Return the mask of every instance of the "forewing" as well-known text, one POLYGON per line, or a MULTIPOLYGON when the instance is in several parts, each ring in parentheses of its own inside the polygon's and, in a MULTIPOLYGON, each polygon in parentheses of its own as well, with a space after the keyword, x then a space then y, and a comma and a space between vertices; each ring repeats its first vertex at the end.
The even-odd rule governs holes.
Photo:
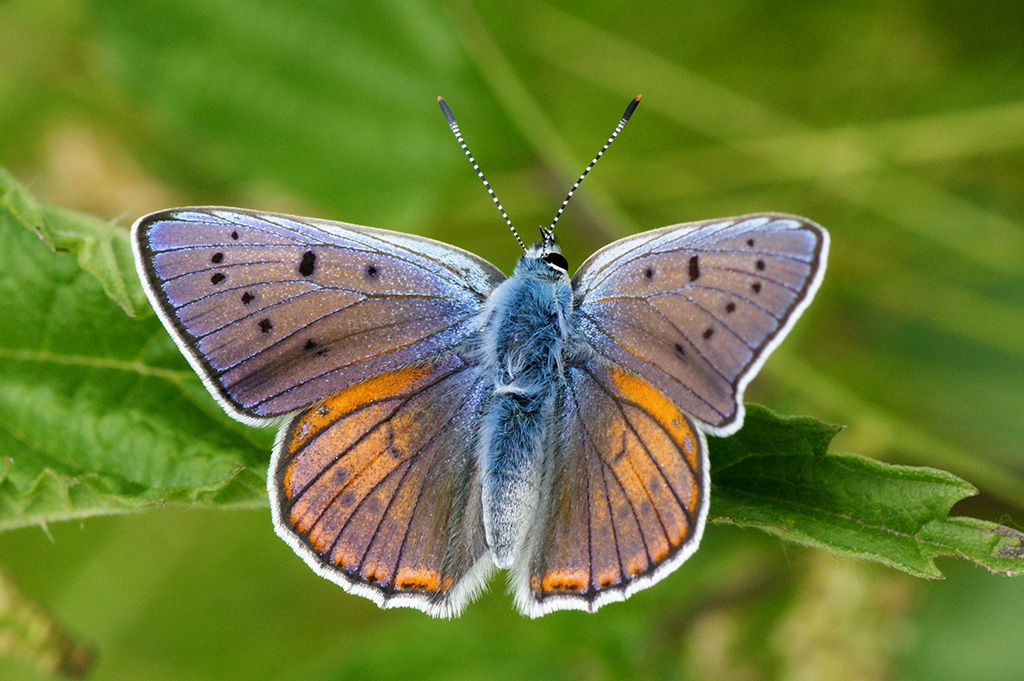
POLYGON ((580 268, 573 278, 578 328, 598 354, 646 378, 684 411, 700 421, 708 432, 725 436, 742 426, 744 388, 812 299, 823 277, 828 247, 828 232, 811 221, 795 216, 764 214, 670 226, 617 241, 594 254, 580 268))
POLYGON ((609 363, 594 362, 586 367, 569 369, 561 403, 560 428, 548 444, 549 458, 537 520, 516 570, 516 599, 521 612, 535 617, 554 610, 570 608, 593 611, 608 601, 621 600, 663 578, 694 552, 701 538, 707 513, 709 484, 706 441, 703 434, 669 399, 646 380, 609 363))
POLYGON ((452 353, 427 363, 414 365, 361 382, 333 395, 293 419, 282 431, 272 460, 268 483, 276 530, 316 572, 353 592, 369 598, 382 606, 411 606, 437 616, 455 616, 482 586, 492 566, 484 541, 479 474, 474 449, 484 386, 477 367, 468 365, 452 353))
POLYGON ((489 263, 462 250, 428 239, 356 225, 227 208, 204 207, 175 209, 144 216, 132 228, 137 269, 155 309, 209 389, 233 416, 249 422, 293 411, 377 373, 392 370, 440 352, 465 338, 472 328, 472 319, 491 290, 505 277, 489 263))

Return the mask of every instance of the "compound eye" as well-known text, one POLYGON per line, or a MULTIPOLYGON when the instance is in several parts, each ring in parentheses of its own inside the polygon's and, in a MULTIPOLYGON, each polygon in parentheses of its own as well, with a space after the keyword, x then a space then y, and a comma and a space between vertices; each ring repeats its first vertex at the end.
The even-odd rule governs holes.
POLYGON ((562 254, 555 252, 543 254, 541 259, 545 262, 568 272, 568 263, 566 259, 562 254))

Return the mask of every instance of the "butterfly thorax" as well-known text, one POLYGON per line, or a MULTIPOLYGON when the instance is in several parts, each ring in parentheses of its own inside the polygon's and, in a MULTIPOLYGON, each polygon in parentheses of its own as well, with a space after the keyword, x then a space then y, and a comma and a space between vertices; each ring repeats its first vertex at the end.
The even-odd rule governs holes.
POLYGON ((520 259, 512 277, 495 290, 487 310, 483 335, 482 370, 493 379, 493 391, 489 399, 478 451, 483 475, 483 512, 486 538, 496 564, 504 568, 511 564, 522 542, 524 528, 529 526, 539 496, 541 463, 547 426, 553 418, 557 400, 563 381, 564 355, 571 329, 572 291, 567 272, 529 254, 520 259))

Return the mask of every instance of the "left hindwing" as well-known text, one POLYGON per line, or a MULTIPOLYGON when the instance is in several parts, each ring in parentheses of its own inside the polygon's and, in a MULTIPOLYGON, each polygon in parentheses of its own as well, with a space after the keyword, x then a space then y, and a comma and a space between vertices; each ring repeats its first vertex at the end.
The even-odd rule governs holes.
POLYGON ((805 218, 771 213, 668 226, 617 241, 598 251, 582 265, 573 278, 576 326, 597 354, 645 378, 714 435, 727 435, 742 425, 742 394, 746 385, 812 299, 824 274, 828 245, 828 232, 805 218))
POLYGON ((276 531, 322 576, 385 607, 395 605, 412 606, 436 616, 455 616, 482 586, 492 566, 483 535, 480 477, 475 448, 486 383, 479 369, 452 352, 428 361, 379 375, 334 394, 297 416, 281 431, 267 478, 276 531))
POLYGON ((706 521, 709 485, 706 442, 703 433, 663 394, 643 378, 605 361, 594 361, 583 367, 569 367, 560 401, 559 428, 544 445, 547 456, 538 513, 514 572, 516 601, 522 613, 535 617, 554 610, 570 608, 593 611, 606 602, 619 600, 660 580, 696 550, 706 521))

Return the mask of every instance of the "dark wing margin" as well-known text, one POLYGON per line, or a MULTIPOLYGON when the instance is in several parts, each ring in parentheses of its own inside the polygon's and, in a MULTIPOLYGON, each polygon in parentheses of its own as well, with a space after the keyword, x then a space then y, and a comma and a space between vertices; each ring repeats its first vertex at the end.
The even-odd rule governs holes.
POLYGON ((479 472, 474 449, 484 387, 478 369, 453 354, 378 376, 334 394, 293 419, 280 433, 267 478, 276 532, 320 575, 384 607, 409 606, 436 616, 455 616, 482 588, 493 567, 484 541, 479 472))
POLYGON ((475 255, 433 240, 356 225, 229 208, 199 207, 167 210, 145 216, 132 225, 132 241, 138 273, 154 308, 212 394, 233 417, 252 424, 298 409, 382 371, 390 371, 438 353, 460 342, 473 330, 473 319, 492 289, 505 278, 497 269, 475 255))
POLYGON ((803 217, 773 214, 761 214, 669 226, 622 239, 594 253, 573 277, 578 328, 598 354, 632 372, 644 377, 713 435, 728 435, 743 425, 743 390, 813 298, 824 274, 829 242, 827 231, 803 217))
POLYGON ((707 447, 703 433, 660 391, 640 377, 606 362, 594 361, 584 367, 569 369, 561 406, 561 432, 552 437, 536 522, 513 574, 517 607, 532 618, 560 609, 579 609, 593 612, 607 602, 623 600, 634 592, 652 585, 674 570, 697 549, 706 521, 709 487, 707 447))

